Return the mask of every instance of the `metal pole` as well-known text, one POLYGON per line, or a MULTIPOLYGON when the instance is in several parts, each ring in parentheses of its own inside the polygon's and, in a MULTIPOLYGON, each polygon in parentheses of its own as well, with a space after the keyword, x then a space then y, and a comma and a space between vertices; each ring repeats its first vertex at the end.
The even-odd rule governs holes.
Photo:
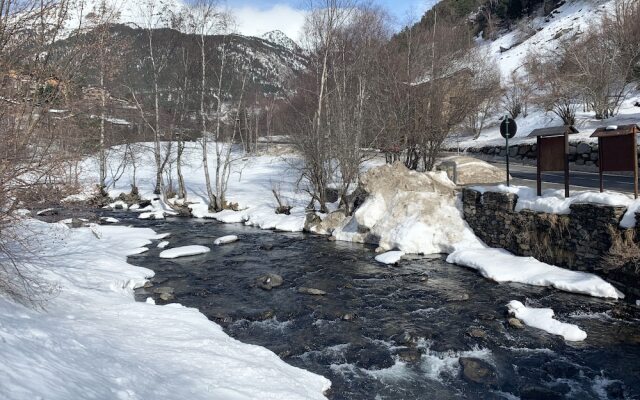
POLYGON ((569 162, 569 157, 568 150, 569 146, 568 137, 568 131, 565 131, 564 136, 564 169, 565 191, 565 198, 568 198, 570 195, 570 183, 569 162))
POLYGON ((542 150, 541 152, 542 143, 542 139, 539 135, 537 138, 537 150, 536 161, 537 163, 536 180, 537 196, 541 196, 541 188, 542 190, 541 181, 541 158, 542 150))
POLYGON ((634 198, 637 199, 638 197, 638 166, 637 145, 636 128, 634 127, 632 128, 633 142, 633 146, 634 174, 634 198))
POLYGON ((507 185, 509 188, 510 184, 509 161, 509 130, 508 115, 505 115, 505 120, 506 132, 505 136, 506 142, 506 177, 507 185))

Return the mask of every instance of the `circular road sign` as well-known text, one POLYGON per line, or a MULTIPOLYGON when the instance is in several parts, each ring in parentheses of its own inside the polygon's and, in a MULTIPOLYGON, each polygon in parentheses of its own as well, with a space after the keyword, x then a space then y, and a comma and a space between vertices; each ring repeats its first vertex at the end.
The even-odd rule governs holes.
POLYGON ((500 132, 503 138, 507 138, 507 134, 508 132, 508 137, 509 139, 514 137, 517 131, 517 125, 515 120, 511 118, 507 118, 502 120, 502 122, 500 126, 500 132))

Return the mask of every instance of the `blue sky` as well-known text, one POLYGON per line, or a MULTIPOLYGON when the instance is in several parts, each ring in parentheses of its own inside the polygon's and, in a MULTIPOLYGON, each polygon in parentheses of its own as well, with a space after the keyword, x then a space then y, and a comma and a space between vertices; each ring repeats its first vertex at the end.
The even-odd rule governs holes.
MULTIPOLYGON (((293 39, 298 39, 298 33, 304 21, 305 10, 308 4, 308 0, 227 0, 227 5, 233 10, 236 17, 239 32, 243 34, 258 36, 271 30, 280 29, 293 39)), ((386 8, 395 21, 395 25, 399 28, 409 23, 417 21, 437 0, 371 0, 373 4, 379 5, 386 8)), ((312 0, 316 3, 321 4, 323 0, 312 0)))

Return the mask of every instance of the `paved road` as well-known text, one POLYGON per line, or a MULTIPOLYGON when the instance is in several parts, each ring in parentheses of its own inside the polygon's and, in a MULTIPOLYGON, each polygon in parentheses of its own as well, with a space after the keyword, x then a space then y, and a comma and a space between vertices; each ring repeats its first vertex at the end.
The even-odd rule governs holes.
MULTIPOLYGON (((570 185, 579 189, 589 188, 594 189, 599 189, 599 176, 597 172, 592 172, 570 171, 570 185)), ((527 185, 535 187, 536 175, 536 166, 510 163, 510 172, 515 181, 514 183, 520 181, 527 185)), ((633 192, 633 176, 604 174, 604 189, 608 190, 626 192, 633 192)), ((558 188, 563 187, 564 177, 564 172, 542 173, 543 189, 550 187, 558 188)), ((488 161, 501 168, 505 168, 504 162, 488 161)))

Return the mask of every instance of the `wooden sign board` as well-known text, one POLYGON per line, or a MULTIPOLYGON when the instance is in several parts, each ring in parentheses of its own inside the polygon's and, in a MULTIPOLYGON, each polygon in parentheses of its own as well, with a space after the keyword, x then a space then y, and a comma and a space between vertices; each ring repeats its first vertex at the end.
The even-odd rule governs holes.
POLYGON ((538 149, 539 168, 541 172, 556 171, 563 171, 565 168, 565 146, 564 148, 565 140, 564 134, 563 136, 551 137, 538 137, 537 145, 539 150, 538 149))
POLYGON ((603 192, 603 172, 634 172, 634 196, 638 199, 638 184, 637 133, 640 133, 640 127, 634 123, 630 125, 602 127, 597 129, 590 137, 598 137, 599 157, 599 166, 600 192, 603 192))
POLYGON ((554 127, 542 128, 532 131, 529 137, 536 137, 537 141, 537 195, 541 196, 542 188, 541 181, 542 181, 541 172, 564 171, 564 175, 565 197, 569 197, 569 171, 568 148, 568 135, 579 132, 572 126, 558 126, 554 127))

